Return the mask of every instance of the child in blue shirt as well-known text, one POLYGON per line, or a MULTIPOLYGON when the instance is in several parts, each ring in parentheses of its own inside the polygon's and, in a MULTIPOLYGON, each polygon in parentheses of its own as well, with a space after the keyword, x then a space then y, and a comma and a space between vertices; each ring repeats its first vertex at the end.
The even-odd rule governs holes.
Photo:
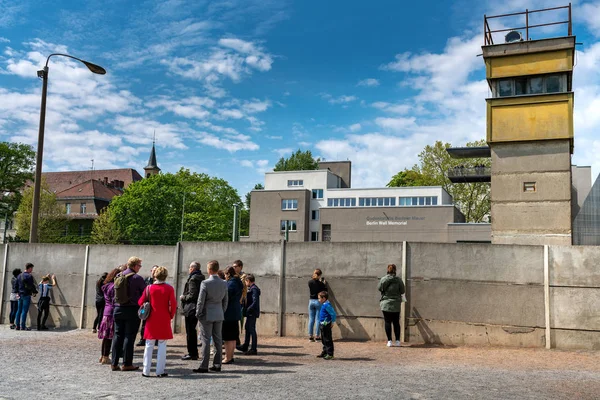
POLYGON ((318 296, 318 301, 322 304, 319 317, 319 320, 321 328, 321 338, 323 346, 322 353, 316 357, 327 359, 325 360, 330 360, 334 358, 334 346, 332 336, 332 325, 336 320, 336 313, 332 305, 328 300, 328 291, 321 291, 318 296))

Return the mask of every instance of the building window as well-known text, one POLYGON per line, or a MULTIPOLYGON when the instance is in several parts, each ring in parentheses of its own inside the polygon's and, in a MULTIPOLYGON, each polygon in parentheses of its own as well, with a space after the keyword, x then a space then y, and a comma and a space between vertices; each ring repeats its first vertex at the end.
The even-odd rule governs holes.
POLYGON ((328 207, 355 207, 356 205, 356 198, 328 198, 328 207))
POLYGON ((66 214, 70 214, 71 212, 71 203, 66 203, 66 214))
POLYGON ((303 185, 303 180, 288 180, 287 183, 288 187, 302 187, 303 185))
POLYGON ((379 197, 377 198, 359 198, 359 206, 364 207, 382 207, 387 206, 387 207, 396 205, 396 197, 379 197))
POLYGON ((325 224, 323 225, 322 226, 322 241, 327 242, 331 241, 331 225, 329 224, 325 224))
POLYGON ((524 182, 523 187, 523 192, 532 193, 532 192, 536 192, 536 182, 524 182))
POLYGON ((311 241, 315 242, 319 241, 319 232, 317 231, 312 231, 311 234, 311 241))
POLYGON ((437 196, 422 196, 418 197, 399 197, 399 206, 433 206, 437 205, 438 201, 437 200, 437 196))
POLYGON ((311 219, 317 221, 319 220, 320 215, 320 211, 318 210, 312 210, 311 213, 311 219))
POLYGON ((496 84, 495 89, 495 97, 505 97, 519 95, 567 92, 568 90, 567 79, 566 74, 554 74, 552 75, 525 77, 510 79, 499 79, 496 84))
POLYGON ((80 212, 81 214, 85 214, 86 212, 86 203, 81 203, 80 206, 80 212))
POLYGON ((283 199, 281 202, 281 209, 284 210, 297 210, 298 204, 298 200, 296 199, 283 199))
POLYGON ((286 229, 286 223, 288 227, 288 231, 295 231, 297 230, 296 221, 294 220, 281 220, 280 225, 280 229, 283 233, 286 229))
POLYGON ((323 199, 323 189, 312 189, 312 199, 323 199))

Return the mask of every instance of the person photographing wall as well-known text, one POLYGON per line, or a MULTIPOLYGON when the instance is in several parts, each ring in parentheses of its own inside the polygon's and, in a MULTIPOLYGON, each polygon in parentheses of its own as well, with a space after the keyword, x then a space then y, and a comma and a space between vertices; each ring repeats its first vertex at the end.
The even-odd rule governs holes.
POLYGON ((43 277, 39 284, 39 289, 40 297, 38 303, 37 330, 48 330, 46 323, 49 313, 49 308, 51 299, 50 294, 52 289, 56 284, 55 274, 50 274, 43 277))

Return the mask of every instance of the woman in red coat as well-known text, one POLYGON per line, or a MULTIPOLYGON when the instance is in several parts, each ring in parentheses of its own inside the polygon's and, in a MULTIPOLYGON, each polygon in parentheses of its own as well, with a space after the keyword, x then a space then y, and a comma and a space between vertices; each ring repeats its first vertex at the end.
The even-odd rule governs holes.
POLYGON ((164 267, 161 266, 156 268, 154 275, 155 280, 153 284, 148 286, 144 291, 138 302, 140 306, 146 301, 148 294, 150 299, 151 311, 146 323, 144 335, 146 342, 143 365, 142 375, 149 378, 155 339, 158 342, 156 373, 156 377, 165 377, 169 375, 164 372, 166 360, 166 341, 173 338, 171 326, 171 321, 176 314, 177 308, 177 304, 173 287, 165 282, 169 271, 164 267))

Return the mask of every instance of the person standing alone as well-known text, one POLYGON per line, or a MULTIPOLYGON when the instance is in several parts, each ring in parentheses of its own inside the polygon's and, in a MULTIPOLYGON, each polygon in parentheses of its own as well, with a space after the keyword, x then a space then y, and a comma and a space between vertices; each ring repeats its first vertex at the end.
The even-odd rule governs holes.
POLYGON ((186 334, 187 354, 182 357, 182 360, 198 360, 197 326, 198 320, 196 316, 196 307, 199 295, 200 287, 205 278, 201 271, 201 267, 199 262, 193 261, 188 268, 189 274, 183 293, 180 297, 182 303, 185 322, 186 334))
POLYGON ((392 347, 392 325, 393 327, 396 341, 395 346, 400 347, 400 326, 399 322, 400 308, 402 300, 402 296, 405 292, 405 288, 404 284, 400 278, 396 276, 396 264, 389 264, 387 268, 387 272, 386 276, 382 277, 378 285, 378 290, 381 294, 380 307, 384 317, 385 325, 385 330, 387 338, 387 347, 392 347))

